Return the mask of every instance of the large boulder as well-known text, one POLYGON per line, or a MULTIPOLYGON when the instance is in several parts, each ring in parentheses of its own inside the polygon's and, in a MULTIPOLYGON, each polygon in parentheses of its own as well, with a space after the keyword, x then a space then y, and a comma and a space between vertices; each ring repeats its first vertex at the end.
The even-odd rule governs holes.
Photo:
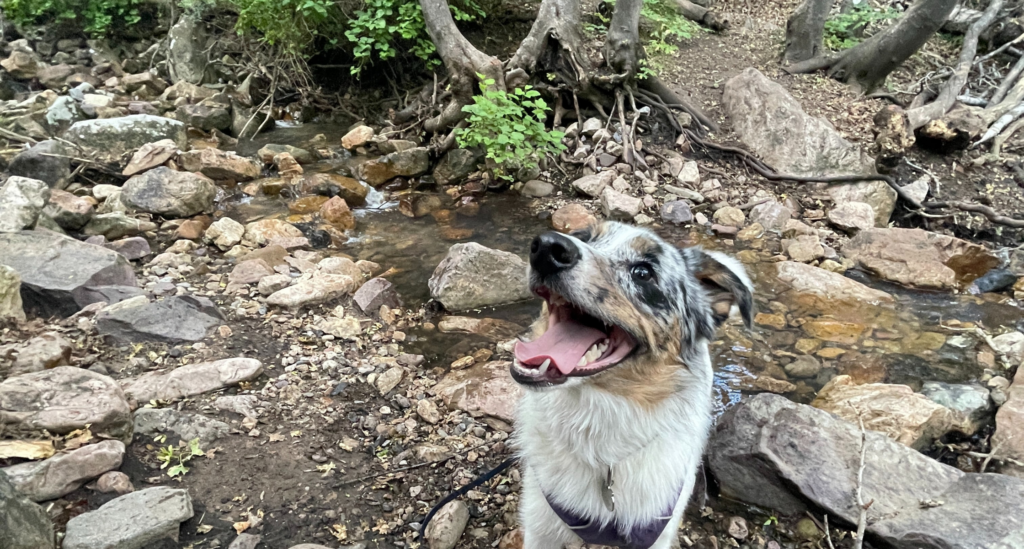
POLYGON ((64 138, 100 160, 117 162, 125 153, 141 147, 146 144, 170 138, 181 150, 187 146, 186 126, 181 121, 150 115, 133 115, 125 117, 79 121, 70 127, 64 138))
POLYGON ((173 84, 186 83, 196 85, 202 84, 205 76, 208 63, 208 58, 205 51, 207 38, 201 21, 191 13, 185 13, 169 31, 167 37, 169 46, 167 50, 168 54, 167 65, 169 76, 173 84))
POLYGON ((16 321, 23 321, 26 319, 21 296, 21 279, 17 272, 11 267, 4 265, 0 265, 0 323, 10 320, 16 321))
POLYGON ((39 180, 16 176, 10 176, 0 188, 0 232, 7 233, 16 232, 34 227, 43 209, 50 200, 51 191, 45 182, 39 180))
POLYGON ((215 104, 199 103, 201 104, 187 104, 179 106, 175 111, 176 118, 191 127, 208 132, 215 130, 224 131, 230 128, 232 121, 232 116, 229 108, 215 104))
POLYGON ((162 166, 130 178, 122 188, 121 200, 127 207, 141 211, 176 218, 191 217, 212 207, 216 193, 216 187, 208 177, 197 173, 181 172, 162 166))
POLYGON ((251 358, 238 357, 211 362, 186 365, 165 373, 154 372, 146 374, 136 379, 123 381, 125 394, 138 402, 148 402, 152 400, 172 400, 183 397, 196 395, 217 390, 259 377, 263 371, 261 362, 251 358))
POLYGON ((67 317, 93 302, 88 292, 89 288, 108 285, 137 286, 134 272, 128 261, 120 254, 102 247, 84 243, 68 237, 47 231, 25 231, 18 233, 0 234, 0 263, 12 268, 21 276, 21 295, 26 309, 42 316, 58 315, 67 317))
POLYGON ((967 286, 975 279, 999 265, 1000 260, 985 248, 950 236, 925 231, 921 229, 887 228, 875 228, 860 232, 843 247, 844 255, 858 264, 861 268, 886 280, 913 287, 947 289, 967 286))
POLYGON ((125 444, 116 440, 107 440, 84 446, 70 451, 57 454, 45 460, 22 463, 2 469, 16 489, 33 501, 40 502, 52 500, 68 494, 81 487, 84 483, 121 466, 125 451, 125 444))
POLYGON ((376 187, 396 177, 408 177, 417 176, 427 172, 430 164, 428 148, 419 147, 385 155, 379 158, 365 162, 359 166, 357 170, 358 176, 372 186, 376 187))
POLYGON ((70 161, 63 145, 55 140, 45 140, 20 153, 12 159, 8 170, 11 175, 34 178, 43 181, 52 188, 61 189, 67 186, 71 174, 70 161))
POLYGON ((88 426, 95 435, 115 439, 129 444, 132 436, 132 419, 129 405, 120 386, 109 377, 85 369, 67 366, 62 366, 47 370, 11 377, 0 383, 0 426, 13 432, 40 434, 45 430, 53 434, 65 434, 88 426))
POLYGON ((74 517, 68 522, 63 545, 63 549, 141 549, 158 545, 159 539, 168 538, 176 543, 180 524, 194 516, 191 500, 186 490, 160 486, 125 494, 110 501, 97 509, 74 517))
POLYGON ((794 292, 803 296, 812 296, 828 303, 842 302, 852 304, 890 305, 894 303, 894 298, 888 293, 870 288, 845 276, 818 267, 792 261, 786 261, 777 264, 777 279, 789 287, 794 292))
POLYGON ((189 341, 198 341, 205 337, 209 328, 223 323, 225 317, 208 298, 186 295, 169 297, 156 301, 150 301, 144 296, 138 296, 104 308, 95 316, 96 328, 100 334, 110 336, 120 341, 133 342, 148 341, 170 343, 189 341))
POLYGON ((4 473, 0 470, 0 547, 7 549, 54 549, 54 534, 52 522, 44 508, 33 502, 23 495, 16 491, 4 473))
POLYGON ((459 311, 523 300, 532 297, 528 287, 527 263, 513 253, 490 249, 476 243, 455 244, 434 271, 428 283, 431 296, 451 311, 459 311))
MULTIPOLYGON (((996 415, 996 429, 992 439, 993 448, 999 447, 999 455, 1011 458, 1024 464, 1024 365, 1018 368, 1013 384, 1007 391, 1007 400, 999 409, 996 415)), ((1003 471, 1014 476, 1024 479, 1024 466, 1017 464, 1009 464, 1004 467, 1003 471)))
POLYGON ((510 372, 511 363, 506 361, 495 361, 476 365, 464 370, 453 370, 448 374, 431 389, 432 393, 441 397, 449 409, 460 409, 475 417, 486 416, 494 417, 509 423, 513 421, 518 403, 523 394, 521 386, 512 379, 510 372))
MULTIPOLYGON (((724 496, 784 514, 798 514, 810 509, 819 510, 848 524, 857 524, 860 510, 855 495, 860 464, 862 434, 859 427, 821 410, 792 402, 778 395, 760 394, 731 409, 719 420, 708 451, 711 470, 718 481, 724 496)), ((887 546, 902 548, 986 549, 1019 547, 1024 537, 1024 481, 1004 475, 964 473, 925 456, 878 433, 867 430, 861 499, 872 503, 867 514, 867 533, 887 546)))
POLYGON ((181 153, 178 158, 178 162, 185 171, 198 172, 212 179, 217 180, 250 181, 259 177, 261 170, 259 164, 248 158, 242 157, 234 153, 212 148, 207 148, 181 153))
POLYGON ((453 149, 444 155, 435 167, 433 173, 436 182, 441 185, 451 185, 460 183, 476 170, 478 163, 482 160, 482 156, 475 151, 467 149, 453 149))
MULTIPOLYGON (((723 106, 735 132, 750 149, 772 167, 781 172, 805 176, 858 175, 874 173, 874 160, 859 148, 842 137, 827 120, 808 115, 797 101, 784 88, 753 68, 749 68, 726 82, 723 94, 723 106)), ((896 201, 896 194, 882 180, 830 186, 828 193, 838 202, 855 201, 869 203, 876 212, 876 224, 884 226, 892 212, 896 201)))

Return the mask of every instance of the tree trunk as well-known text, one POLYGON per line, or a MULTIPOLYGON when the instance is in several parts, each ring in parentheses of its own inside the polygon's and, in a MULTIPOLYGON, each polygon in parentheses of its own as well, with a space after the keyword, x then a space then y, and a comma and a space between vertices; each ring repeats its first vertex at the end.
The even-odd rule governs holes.
POLYGON ((729 22, 728 18, 710 9, 687 0, 675 0, 674 4, 678 13, 691 20, 701 24, 715 31, 719 31, 726 30, 729 26, 729 22))
POLYGON ((804 0, 793 13, 787 21, 786 34, 786 44, 783 59, 785 65, 804 61, 820 56, 823 49, 822 40, 823 42, 824 25, 832 4, 832 0, 804 0))
POLYGON ((608 30, 604 48, 604 53, 606 65, 618 78, 613 78, 614 85, 633 81, 639 66, 639 62, 643 55, 639 37, 639 23, 643 0, 617 0, 612 18, 608 30))

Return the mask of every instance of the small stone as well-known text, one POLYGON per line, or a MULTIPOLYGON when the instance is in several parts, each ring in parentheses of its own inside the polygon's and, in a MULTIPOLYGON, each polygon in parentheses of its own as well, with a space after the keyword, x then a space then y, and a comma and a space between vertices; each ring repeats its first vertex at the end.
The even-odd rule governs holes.
POLYGON ((745 540, 749 534, 748 526, 744 518, 737 516, 733 516, 728 518, 727 531, 730 536, 735 539, 741 541, 745 540))
POLYGON ((693 161, 689 161, 684 163, 681 170, 677 176, 677 180, 682 184, 694 187, 700 183, 700 176, 697 162, 693 161))
POLYGON ((228 250, 240 243, 245 231, 244 225, 228 217, 223 217, 210 225, 204 234, 204 241, 214 243, 217 247, 223 251, 228 250))
POLYGON ((364 145, 373 137, 375 132, 371 127, 365 125, 361 125, 349 131, 346 135, 342 137, 342 146, 347 149, 351 150, 364 145))
POLYGON ((429 549, 452 549, 456 546, 468 523, 470 515, 467 505, 462 501, 457 499, 446 504, 435 516, 426 529, 425 537, 429 545, 429 549))
POLYGON ((582 194, 589 197, 596 198, 600 197, 605 189, 615 178, 615 171, 604 171, 598 174, 585 176, 572 182, 572 187, 582 194))
POLYGON ((597 221, 596 217, 592 214, 581 204, 572 203, 557 209, 551 216, 551 223, 553 228, 557 231, 564 233, 568 233, 583 229, 596 223, 597 221))
POLYGON ((117 471, 110 471, 100 476, 97 482, 97 490, 103 493, 116 493, 121 495, 129 493, 135 490, 128 476, 124 473, 117 471))
POLYGON ((693 215, 690 207, 688 203, 682 200, 677 200, 664 203, 660 210, 660 214, 662 221, 678 225, 690 223, 693 221, 693 215))
POLYGON ((420 418, 421 418, 428 423, 432 424, 436 424, 441 420, 441 416, 436 405, 428 399, 422 399, 418 401, 417 400, 416 411, 420 418))
POLYGON ((820 362, 812 356, 808 355, 802 355, 797 357, 794 361, 786 365, 784 369, 789 376, 797 378, 814 378, 820 373, 822 366, 820 362))
POLYGON ((853 234, 862 230, 874 228, 875 213, 873 208, 868 204, 861 202, 845 202, 837 205, 828 212, 828 221, 834 226, 846 232, 853 234))
POLYGON ((722 225, 740 228, 744 226, 746 219, 745 215, 742 210, 730 206, 726 206, 715 211, 713 218, 714 221, 722 225))
POLYGON ((643 204, 639 198, 632 197, 610 188, 605 188, 601 194, 601 203, 603 212, 605 216, 611 219, 624 220, 631 220, 641 211, 643 204))
POLYGON ((525 183, 520 191, 523 196, 534 198, 546 197, 554 193, 555 187, 550 183, 538 180, 532 180, 525 183))
POLYGON ((404 369, 397 366, 387 370, 376 379, 376 386, 381 395, 385 395, 395 388, 401 381, 404 376, 404 369))
POLYGON ((777 314, 758 313, 755 317, 755 323, 759 325, 764 325, 769 326, 777 330, 781 330, 785 328, 787 324, 785 317, 783 315, 777 314))
POLYGON ((790 240, 786 249, 787 253, 793 261, 805 263, 819 259, 824 257, 825 251, 817 236, 805 235, 807 236, 798 236, 790 240))
POLYGON ((452 370, 461 370, 471 367, 475 362, 475 358, 472 356, 467 356, 459 359, 453 362, 450 366, 452 370))

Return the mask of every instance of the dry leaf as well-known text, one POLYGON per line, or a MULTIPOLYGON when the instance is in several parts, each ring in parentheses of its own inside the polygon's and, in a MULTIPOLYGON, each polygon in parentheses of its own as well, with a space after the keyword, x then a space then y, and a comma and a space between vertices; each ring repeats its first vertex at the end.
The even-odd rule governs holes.
POLYGON ((0 441, 0 459, 17 458, 21 458, 35 460, 48 458, 55 454, 55 450, 52 441, 16 441, 0 441))
POLYGON ((236 522, 232 525, 238 535, 246 531, 250 526, 250 521, 244 521, 242 522, 236 522))
POLYGON ((205 534, 209 532, 213 529, 212 525, 204 524, 197 527, 197 534, 205 534))

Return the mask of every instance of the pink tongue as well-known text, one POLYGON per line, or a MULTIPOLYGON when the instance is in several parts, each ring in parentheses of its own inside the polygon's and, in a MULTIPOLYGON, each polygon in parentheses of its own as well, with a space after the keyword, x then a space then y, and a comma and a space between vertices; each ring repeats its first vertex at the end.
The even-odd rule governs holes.
POLYGON ((550 358, 553 363, 563 375, 567 375, 573 370, 589 348, 606 337, 602 331, 570 321, 560 321, 549 327, 547 331, 539 338, 531 342, 517 342, 515 349, 515 355, 521 364, 538 366, 550 358))

